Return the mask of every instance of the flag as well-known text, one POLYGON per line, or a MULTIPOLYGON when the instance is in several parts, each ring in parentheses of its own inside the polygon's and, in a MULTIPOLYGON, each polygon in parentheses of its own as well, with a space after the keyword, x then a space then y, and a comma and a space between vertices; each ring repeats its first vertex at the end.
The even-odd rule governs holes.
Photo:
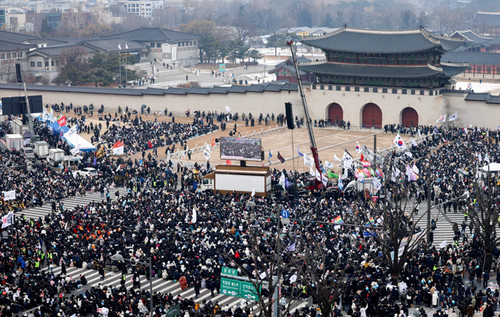
POLYGON ((497 127, 497 130, 500 131, 500 123, 497 127))
POLYGON ((315 166, 314 165, 314 161, 313 157, 306 154, 305 153, 303 157, 304 159, 304 165, 311 167, 315 166))
POLYGON ((435 122, 437 123, 441 123, 446 121, 446 117, 447 115, 445 114, 439 117, 439 119, 435 122))
POLYGON ((96 158, 100 158, 104 156, 105 154, 105 149, 104 145, 101 145, 101 146, 97 152, 96 153, 96 158))
POLYGON ((151 142, 152 141, 148 141, 148 147, 151 149, 153 146, 151 142))
POLYGON ((167 317, 181 316, 180 308, 180 304, 176 304, 176 305, 172 307, 165 312, 166 316, 167 317))
POLYGON ((329 170, 328 173, 328 177, 333 178, 339 179, 337 178, 339 178, 338 174, 336 174, 329 170))
POLYGON ((283 174, 282 172, 279 180, 279 183, 277 184, 281 185, 283 189, 285 189, 285 185, 286 179, 284 172, 283 174))
POLYGON ((412 146, 413 146, 417 147, 417 143, 416 142, 413 138, 414 137, 410 138, 410 140, 412 144, 412 146))
POLYGON ((59 126, 61 127, 66 125, 66 116, 62 116, 58 121, 59 126))
POLYGON ((339 184, 337 184, 340 191, 343 191, 343 185, 342 178, 339 178, 338 183, 339 184))
POLYGON ((329 169, 334 169, 334 168, 333 164, 326 160, 325 161, 325 166, 329 169))
POLYGON ((344 169, 343 172, 343 173, 340 178, 342 179, 346 179, 348 176, 348 169, 344 169))
POLYGON ((373 191, 376 192, 378 192, 382 186, 381 182, 376 178, 373 178, 372 181, 374 187, 373 191))
POLYGON ((328 183, 328 177, 323 174, 321 174, 321 180, 324 186, 326 187, 328 183))
POLYGON ((9 191, 3 191, 4 199, 4 201, 13 200, 17 199, 16 198, 16 192, 15 190, 11 190, 9 191))
POLYGON ((439 133, 439 131, 437 127, 435 125, 433 132, 434 134, 439 133))
POLYGON ((360 144, 359 146, 359 142, 356 142, 356 144, 355 149, 357 153, 362 153, 362 150, 360 144))
POLYGON ((225 111, 229 113, 231 112, 231 108, 229 106, 225 106, 225 111))
POLYGON ((315 172, 315 168, 314 170, 312 166, 308 166, 310 167, 309 174, 314 177, 315 177, 316 173, 315 172))
POLYGON ((488 155, 489 154, 485 154, 484 159, 484 161, 488 162, 489 163, 490 163, 490 159, 488 155))
POLYGON ((297 152, 299 156, 304 156, 304 154, 300 152, 299 147, 298 145, 297 150, 297 152))
POLYGON ((406 147, 404 140, 403 140, 398 132, 397 136, 394 138, 393 142, 396 146, 398 148, 401 150, 405 149, 406 147))
POLYGON ((215 140, 215 136, 212 141, 211 145, 212 149, 215 145, 216 143, 215 140))
POLYGON ((251 197, 254 197, 256 193, 255 194, 255 189, 253 186, 252 190, 251 197))
POLYGON ((342 162, 343 160, 343 167, 348 169, 352 168, 353 160, 352 156, 349 154, 347 150, 346 149, 343 155, 342 162))
POLYGON ((412 168, 413 172, 417 174, 417 176, 420 172, 417 166, 416 165, 415 163, 412 168))
POLYGON ((288 246, 287 249, 288 252, 294 252, 296 248, 296 243, 294 242, 288 246))
POLYGON ((13 224, 14 220, 14 212, 11 211, 6 215, 2 217, 2 229, 7 227, 13 224))
POLYGON ((123 155, 124 153, 124 142, 119 140, 114 144, 112 148, 113 154, 114 155, 123 155))
POLYGON ((209 146, 206 142, 203 150, 203 152, 204 156, 207 161, 210 159, 211 155, 211 149, 210 144, 209 146))
POLYGON ((448 117, 448 121, 454 121, 458 119, 458 113, 456 112, 452 114, 448 117))
POLYGON ((191 223, 196 223, 197 221, 197 211, 195 207, 193 207, 192 214, 192 218, 191 223))
POLYGON ((270 165, 271 163, 271 159, 272 155, 270 149, 268 153, 268 159, 270 165))
POLYGON ((279 151, 278 152, 277 158, 281 161, 279 162, 284 163, 285 162, 285 158, 281 155, 279 151))
POLYGON ((118 49, 121 50, 121 44, 118 44, 118 49))
POLYGON ((405 153, 408 157, 413 158, 413 154, 409 151, 405 152, 405 153))
POLYGON ((343 224, 344 222, 340 215, 335 218, 334 219, 334 223, 337 224, 343 224))

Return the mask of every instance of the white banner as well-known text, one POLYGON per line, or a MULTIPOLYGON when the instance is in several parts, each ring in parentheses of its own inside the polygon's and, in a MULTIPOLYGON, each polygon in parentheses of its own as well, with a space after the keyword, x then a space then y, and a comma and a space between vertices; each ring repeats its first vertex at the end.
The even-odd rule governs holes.
POLYGON ((8 214, 2 217, 2 229, 7 227, 13 224, 14 218, 14 214, 13 212, 9 212, 8 214))
POLYGON ((11 200, 15 200, 16 198, 16 192, 15 190, 11 190, 9 191, 3 191, 4 199, 6 201, 11 200))

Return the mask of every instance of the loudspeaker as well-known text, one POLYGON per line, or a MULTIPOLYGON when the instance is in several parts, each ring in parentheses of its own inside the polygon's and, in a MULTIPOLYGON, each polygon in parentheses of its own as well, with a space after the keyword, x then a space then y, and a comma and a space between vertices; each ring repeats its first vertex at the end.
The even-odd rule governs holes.
POLYGON ((21 65, 18 63, 16 63, 16 72, 17 82, 19 83, 23 82, 21 72, 21 65))
POLYGON ((286 117, 287 125, 288 129, 294 129, 294 121, 292 107, 292 103, 288 102, 285 103, 286 117))

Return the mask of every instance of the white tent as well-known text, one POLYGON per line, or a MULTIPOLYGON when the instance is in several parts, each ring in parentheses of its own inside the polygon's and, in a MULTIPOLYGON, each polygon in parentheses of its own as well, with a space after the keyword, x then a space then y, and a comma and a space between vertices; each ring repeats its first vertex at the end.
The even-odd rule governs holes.
POLYGON ((70 134, 72 133, 66 133, 63 135, 69 145, 75 148, 79 148, 79 151, 86 152, 95 151, 96 147, 94 146, 89 142, 80 136, 76 133, 70 134))

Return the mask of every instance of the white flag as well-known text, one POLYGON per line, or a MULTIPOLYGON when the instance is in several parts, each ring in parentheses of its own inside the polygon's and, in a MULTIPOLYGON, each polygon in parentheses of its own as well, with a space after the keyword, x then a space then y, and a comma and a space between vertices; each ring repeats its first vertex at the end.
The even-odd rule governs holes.
POLYGON ((413 138, 410 138, 410 140, 413 146, 417 147, 417 144, 413 138))
POLYGON ((4 191, 3 193, 4 197, 4 201, 13 200, 17 199, 16 198, 16 192, 15 190, 12 190, 8 191, 4 191))
POLYGON ((315 168, 314 170, 312 166, 310 166, 309 174, 314 177, 315 175, 315 168))
POLYGON ((209 144, 205 143, 205 144, 203 152, 204 156, 207 161, 210 160, 211 154, 211 146, 209 144))
POLYGON ((13 224, 14 220, 14 213, 11 211, 6 215, 2 217, 2 229, 7 227, 13 224))
POLYGON ((334 168, 333 164, 326 160, 325 161, 325 167, 327 167, 329 169, 334 169, 334 168))
POLYGON ((128 46, 126 42, 125 45, 125 49, 128 49, 128 46))
POLYGON ((197 212, 195 207, 193 207, 193 208, 192 212, 193 211, 191 223, 196 223, 197 221, 197 212))
POLYGON ((343 160, 343 167, 348 169, 352 168, 353 160, 352 156, 345 150, 342 160, 343 160))
POLYGON ((231 108, 229 106, 225 106, 225 111, 229 113, 231 112, 231 108))
POLYGON ((445 114, 439 117, 439 119, 435 122, 437 123, 441 123, 446 121, 446 117, 447 115, 445 114))
POLYGON ((452 114, 451 114, 448 119, 448 121, 453 121, 458 119, 458 113, 456 112, 452 114))
POLYGON ((122 147, 112 148, 113 154, 114 155, 123 155, 124 153, 124 146, 120 146, 122 147))
POLYGON ((252 190, 251 197, 254 197, 256 193, 255 194, 255 189, 253 186, 252 190))
POLYGON ((334 160, 336 161, 340 161, 338 162, 343 161, 341 159, 336 156, 336 154, 334 154, 334 160))
POLYGON ((404 140, 403 140, 398 131, 398 133, 393 142, 396 146, 398 148, 401 150, 404 150, 406 147, 404 140))
POLYGON ((314 165, 314 161, 313 157, 308 155, 304 153, 304 165, 311 167, 315 166, 314 165))

